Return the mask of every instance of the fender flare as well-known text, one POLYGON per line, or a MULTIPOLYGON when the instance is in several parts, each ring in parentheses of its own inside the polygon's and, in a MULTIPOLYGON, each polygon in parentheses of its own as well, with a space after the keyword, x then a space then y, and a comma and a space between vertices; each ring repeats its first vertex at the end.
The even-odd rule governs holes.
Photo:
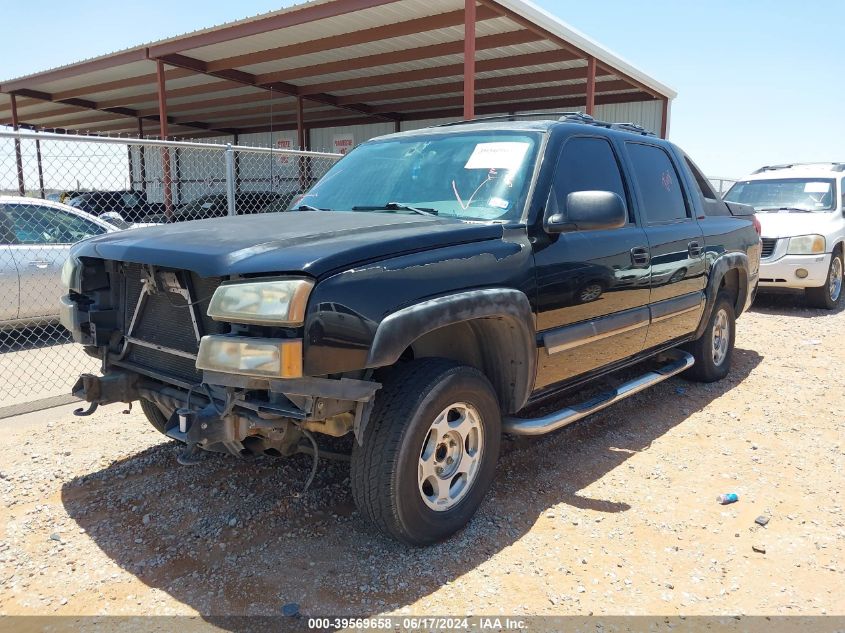
POLYGON ((739 271, 738 280, 739 286, 737 300, 734 308, 737 317, 747 308, 749 293, 753 291, 749 283, 749 264, 748 257, 745 253, 737 252, 722 254, 712 263, 708 280, 705 290, 706 303, 699 326, 696 331, 694 337, 696 339, 702 336, 709 320, 723 279, 729 271, 735 269, 739 271))
POLYGON ((536 357, 537 349, 533 310, 525 293, 518 290, 506 288, 489 288, 461 292, 430 299, 401 309, 386 316, 378 326, 367 359, 366 368, 375 368, 388 366, 397 362, 404 351, 423 335, 445 326, 463 322, 487 319, 497 320, 507 327, 507 341, 502 341, 502 349, 497 351, 503 361, 507 361, 512 369, 507 385, 493 385, 500 389, 507 388, 510 394, 500 394, 509 409, 516 410, 524 406, 533 388, 536 375, 536 357))

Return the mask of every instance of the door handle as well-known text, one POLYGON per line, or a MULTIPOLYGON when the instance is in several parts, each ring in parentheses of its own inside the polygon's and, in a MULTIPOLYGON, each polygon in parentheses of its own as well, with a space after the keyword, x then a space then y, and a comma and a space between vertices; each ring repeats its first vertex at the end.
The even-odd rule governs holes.
POLYGON ((688 245, 688 250, 690 257, 694 258, 698 258, 702 255, 703 249, 701 245, 698 241, 691 241, 688 245))
POLYGON ((44 269, 48 267, 50 264, 50 262, 45 260, 31 260, 29 263, 30 265, 40 269, 44 269))
POLYGON ((632 262, 635 267, 647 267, 650 262, 650 253, 648 247, 638 246, 631 249, 630 253, 632 262))

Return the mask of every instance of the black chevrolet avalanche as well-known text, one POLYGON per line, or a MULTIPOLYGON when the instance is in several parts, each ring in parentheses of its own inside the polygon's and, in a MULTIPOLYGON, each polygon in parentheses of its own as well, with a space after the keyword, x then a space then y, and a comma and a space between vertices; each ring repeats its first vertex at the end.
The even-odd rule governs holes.
POLYGON ((699 381, 717 381, 730 371, 736 319, 751 303, 757 283, 760 250, 759 227, 749 207, 721 202, 699 170, 679 148, 632 125, 601 123, 583 115, 565 114, 557 120, 529 121, 514 117, 466 122, 376 138, 351 151, 285 213, 211 219, 131 230, 90 239, 76 246, 62 274, 68 292, 62 303, 62 321, 89 354, 102 360, 102 375, 81 375, 73 393, 92 404, 82 415, 105 403, 138 401, 153 427, 185 444, 178 461, 192 463, 205 449, 244 457, 319 454, 326 436, 350 436, 352 492, 361 512, 383 531, 410 544, 428 544, 448 537, 472 518, 493 480, 502 433, 532 435, 548 433, 678 373, 699 381), (586 391, 591 395, 549 413, 552 396, 586 391), (626 376, 615 388, 596 394, 596 382, 621 369, 626 376))

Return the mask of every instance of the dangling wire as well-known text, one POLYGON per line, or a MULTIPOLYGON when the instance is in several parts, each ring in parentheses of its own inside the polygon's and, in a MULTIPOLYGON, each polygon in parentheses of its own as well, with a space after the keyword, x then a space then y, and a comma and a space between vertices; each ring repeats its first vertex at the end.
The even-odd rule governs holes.
POLYGON ((313 451, 313 458, 311 471, 307 480, 301 492, 294 492, 292 496, 295 498, 302 498, 308 491, 314 480, 317 470, 319 458, 319 450, 316 441, 311 433, 300 426, 300 431, 305 435, 312 445, 313 451))

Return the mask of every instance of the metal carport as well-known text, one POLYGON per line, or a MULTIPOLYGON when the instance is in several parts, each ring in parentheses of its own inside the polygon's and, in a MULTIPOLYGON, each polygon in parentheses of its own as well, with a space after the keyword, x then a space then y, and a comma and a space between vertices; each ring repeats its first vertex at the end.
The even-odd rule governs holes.
POLYGON ((296 129, 299 147, 319 147, 308 135, 317 130, 364 125, 358 139, 439 119, 470 118, 477 115, 553 109, 581 109, 608 119, 639 122, 665 136, 674 91, 637 69, 540 8, 524 0, 318 0, 0 83, 0 124, 73 133, 81 132, 191 138, 231 136, 296 129))

